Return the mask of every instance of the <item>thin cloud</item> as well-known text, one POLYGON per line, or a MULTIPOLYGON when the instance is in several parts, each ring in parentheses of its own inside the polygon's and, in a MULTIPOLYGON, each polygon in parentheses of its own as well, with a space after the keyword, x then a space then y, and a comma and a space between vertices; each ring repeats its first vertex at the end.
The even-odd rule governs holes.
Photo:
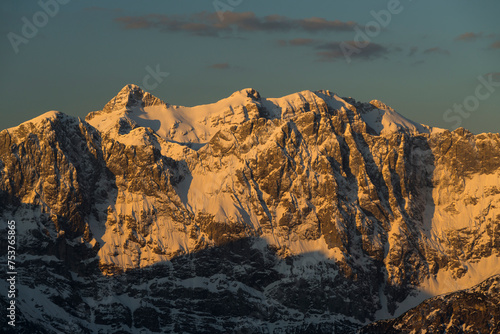
POLYGON ((430 48, 423 51, 424 54, 434 54, 445 55, 449 56, 450 54, 451 53, 447 50, 440 47, 432 47, 434 48, 430 48))
POLYGON ((494 81, 496 82, 500 82, 500 72, 493 72, 486 75, 491 75, 494 81))
POLYGON ((282 47, 287 46, 288 46, 288 41, 286 40, 280 39, 276 41, 277 45, 282 47))
POLYGON ((296 38, 289 41, 289 44, 295 46, 300 46, 311 45, 315 43, 316 41, 315 39, 305 38, 296 38))
POLYGON ((414 46, 412 48, 411 46, 408 56, 410 57, 414 55, 415 55, 418 50, 418 47, 414 46))
POLYGON ((483 37, 483 33, 482 32, 478 33, 472 32, 467 32, 465 33, 464 33, 455 38, 456 41, 475 41, 480 38, 483 37))
POLYGON ((325 32, 334 32, 351 31, 358 23, 351 21, 327 20, 322 18, 314 17, 303 19, 293 19, 285 16, 277 15, 270 15, 263 17, 258 17, 252 12, 225 12, 221 21, 216 13, 202 12, 190 15, 176 15, 152 14, 137 16, 124 16, 116 18, 114 21, 122 25, 123 29, 156 29, 165 32, 186 32, 200 36, 216 36, 220 33, 227 33, 237 30, 247 32, 287 32, 292 30, 313 33, 324 31, 325 32))
POLYGON ((300 25, 304 30, 312 32, 321 31, 347 31, 353 29, 358 24, 353 21, 344 22, 337 20, 331 21, 321 18, 316 17, 306 18, 308 19, 297 20, 298 25, 300 25))
POLYGON ((216 63, 218 64, 213 64, 209 66, 209 68, 223 70, 231 68, 229 67, 231 66, 227 63, 216 63))
POLYGON ((349 61, 354 59, 361 60, 371 60, 377 58, 385 57, 390 52, 398 52, 403 51, 399 48, 393 48, 390 50, 384 46, 376 43, 360 43, 355 41, 333 42, 328 42, 316 39, 308 38, 294 38, 296 39, 286 40, 281 39, 276 41, 277 45, 281 47, 288 46, 301 46, 312 47, 315 52, 318 61, 335 61, 341 59, 347 60, 349 61))
POLYGON ((497 41, 493 43, 489 46, 489 49, 500 49, 500 41, 497 41))
POLYGON ((403 48, 402 47, 396 46, 397 47, 393 47, 393 50, 397 52, 402 52, 403 50, 403 48))
POLYGON ((491 72, 487 73, 483 76, 490 76, 490 75, 495 79, 500 79, 500 72, 491 72))
POLYGON ((145 29, 152 28, 154 25, 150 20, 146 18, 142 18, 127 16, 123 17, 119 17, 114 19, 114 21, 123 24, 124 29, 145 29))
POLYGON ((277 43, 280 46, 308 46, 313 45, 317 43, 317 39, 307 38, 294 38, 296 39, 286 40, 278 40, 277 43))
POLYGON ((361 46, 355 41, 345 41, 343 42, 332 42, 323 44, 316 47, 317 51, 316 54, 319 58, 319 61, 335 61, 341 59, 347 59, 370 60, 385 57, 389 52, 388 48, 376 43, 366 43, 361 46))

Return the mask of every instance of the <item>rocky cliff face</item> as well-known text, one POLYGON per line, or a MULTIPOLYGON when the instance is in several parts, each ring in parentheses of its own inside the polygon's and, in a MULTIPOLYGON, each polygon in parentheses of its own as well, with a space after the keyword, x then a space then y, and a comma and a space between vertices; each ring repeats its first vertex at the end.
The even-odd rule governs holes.
POLYGON ((422 333, 426 332, 435 333, 498 333, 500 329, 500 276, 496 275, 471 288, 428 299, 418 306, 395 319, 376 322, 366 326, 357 332, 358 334, 389 333, 422 333))
POLYGON ((380 101, 362 103, 324 91, 305 91, 277 99, 264 99, 253 89, 242 90, 214 104, 190 108, 169 105, 136 86, 128 85, 100 111, 89 114, 85 121, 52 111, 17 127, 0 132, 0 214, 3 220, 16 219, 20 267, 19 304, 23 320, 41 331, 73 329, 84 332, 136 332, 141 328, 146 332, 219 332, 224 329, 245 332, 351 332, 367 322, 400 314, 425 297, 464 288, 499 273, 496 264, 500 242, 499 213, 500 189, 500 138, 498 134, 474 135, 462 128, 452 132, 410 122, 380 101))

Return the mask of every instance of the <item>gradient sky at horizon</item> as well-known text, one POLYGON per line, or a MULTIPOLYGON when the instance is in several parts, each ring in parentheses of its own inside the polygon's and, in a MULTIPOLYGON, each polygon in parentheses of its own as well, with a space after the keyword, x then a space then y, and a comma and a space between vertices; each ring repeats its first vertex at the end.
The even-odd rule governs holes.
MULTIPOLYGON (((480 76, 486 79, 491 72, 493 81, 500 83, 500 2, 491 0, 400 1, 397 14, 393 14, 385 27, 370 37, 370 43, 347 61, 338 47, 342 41, 352 41, 357 35, 355 25, 364 32, 368 23, 375 20, 373 14, 387 9, 392 0, 325 1, 191 0, 187 6, 185 2, 164 0, 130 1, 90 1, 62 0, 57 13, 38 29, 36 35, 19 45, 17 54, 7 36, 12 32, 22 37, 23 17, 32 23, 34 17, 43 18, 39 1, 3 0, 0 5, 0 69, 1 129, 17 125, 50 110, 57 110, 72 115, 83 117, 91 111, 100 110, 125 84, 134 83, 143 86, 149 69, 157 68, 170 74, 153 89, 146 89, 168 103, 189 106, 214 102, 246 87, 256 88, 263 97, 278 97, 303 90, 329 89, 341 96, 350 96, 360 101, 381 100, 403 115, 417 122, 453 130, 461 119, 460 125, 474 132, 500 132, 500 86, 479 88, 483 97, 466 119, 454 111, 446 113, 454 104, 473 103, 480 76), (217 9, 231 9, 221 18, 217 13, 217 9), (443 120, 443 114, 454 121, 443 120)), ((49 3, 57 0, 40 0, 49 3)))

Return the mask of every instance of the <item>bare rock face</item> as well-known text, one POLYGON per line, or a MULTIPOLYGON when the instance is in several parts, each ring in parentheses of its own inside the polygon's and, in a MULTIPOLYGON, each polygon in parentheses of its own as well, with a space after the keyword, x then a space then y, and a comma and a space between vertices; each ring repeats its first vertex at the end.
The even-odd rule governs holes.
POLYGON ((59 113, 52 118, 46 118, 36 125, 31 123, 21 125, 13 132, 5 131, 1 132, 2 177, 1 188, 3 199, 2 209, 6 210, 8 205, 19 208, 26 204, 40 208, 40 212, 50 214, 53 222, 48 228, 53 229, 57 232, 63 232, 71 238, 84 234, 85 228, 84 217, 90 215, 93 203, 106 197, 101 186, 112 182, 113 176, 106 167, 103 158, 103 153, 99 144, 99 134, 87 124, 59 113))
POLYGON ((368 325, 357 331, 358 334, 389 333, 429 332, 436 333, 498 333, 500 329, 500 276, 496 275, 469 289, 459 291, 429 299, 395 319, 380 321, 368 325))
POLYGON ((19 227, 20 295, 19 309, 23 311, 22 321, 39 331, 114 332, 219 332, 230 329, 244 333, 352 332, 366 323, 401 312, 401 302, 410 300, 419 291, 443 292, 428 282, 456 282, 456 286, 477 283, 499 272, 484 269, 499 256, 500 147, 498 134, 474 135, 463 128, 452 132, 412 123, 378 100, 362 103, 326 91, 297 93, 278 99, 264 99, 255 89, 244 89, 215 104, 190 108, 169 105, 134 85, 128 85, 100 111, 90 113, 84 121, 54 111, 0 133, 0 214, 3 220, 15 219, 19 227), (36 300, 27 297, 35 290, 53 307, 39 313, 36 300), (50 287, 57 281, 59 290, 50 287))

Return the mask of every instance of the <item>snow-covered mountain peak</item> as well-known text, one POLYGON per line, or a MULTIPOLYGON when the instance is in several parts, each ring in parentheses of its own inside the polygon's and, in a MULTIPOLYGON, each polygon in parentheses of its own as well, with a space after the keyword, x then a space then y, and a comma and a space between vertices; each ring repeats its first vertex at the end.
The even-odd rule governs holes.
POLYGON ((379 135, 389 135, 395 132, 406 132, 414 135, 421 134, 426 134, 439 133, 445 131, 444 129, 429 126, 418 123, 408 119, 383 102, 378 100, 373 100, 368 103, 360 103, 351 98, 344 98, 347 102, 354 106, 364 122, 379 135))
POLYGON ((370 104, 376 108, 379 109, 394 111, 394 109, 388 106, 384 103, 381 101, 377 100, 373 100, 369 102, 371 103, 370 104))
POLYGON ((144 91, 138 86, 133 84, 130 84, 125 86, 120 90, 118 94, 107 103, 103 109, 107 111, 119 110, 125 108, 130 108, 137 105, 141 102, 144 95, 144 91))
POLYGON ((47 120, 54 120, 59 117, 63 116, 67 116, 65 114, 59 111, 52 110, 47 112, 28 121, 21 124, 30 123, 37 124, 43 122, 47 120))
POLYGON ((277 98, 262 98, 258 91, 252 88, 247 88, 236 91, 228 97, 213 103, 189 107, 169 105, 149 93, 144 91, 137 85, 130 84, 122 88, 119 93, 104 106, 103 110, 91 113, 85 118, 89 123, 104 133, 110 134, 119 141, 131 143, 131 139, 121 136, 128 136, 129 132, 137 127, 151 128, 155 133, 166 141, 184 144, 205 144, 220 130, 228 129, 232 126, 238 126, 249 120, 261 118, 288 120, 306 112, 333 113, 350 110, 356 114, 358 124, 357 129, 362 129, 366 126, 372 129, 370 133, 378 135, 390 135, 395 132, 401 131, 416 134, 429 134, 435 129, 410 121, 382 102, 374 99, 369 103, 361 103, 351 98, 341 98, 331 91, 323 90, 314 91, 308 90, 301 91, 277 98))
POLYGON ((137 91, 141 91, 142 90, 138 85, 132 84, 126 84, 120 91, 120 93, 123 92, 137 91))
POLYGON ((137 127, 149 127, 165 140, 180 143, 207 143, 217 131, 234 125, 238 125, 246 120, 259 117, 257 105, 260 99, 260 95, 255 89, 247 88, 235 92, 228 97, 214 103, 191 107, 177 106, 167 104, 135 85, 127 85, 112 99, 106 105, 103 110, 91 113, 86 117, 87 121, 102 132, 110 134, 120 141, 124 142, 125 138, 120 136, 128 135, 129 131, 137 127))
POLYGON ((51 123, 58 119, 68 119, 77 120, 77 118, 65 114, 59 111, 52 110, 45 113, 22 123, 17 126, 9 128, 5 130, 11 133, 18 132, 27 133, 28 130, 34 128, 39 128, 49 123, 51 123))
POLYGON ((136 109, 152 106, 156 106, 167 105, 162 100, 143 90, 138 86, 134 84, 128 84, 121 89, 116 96, 107 103, 101 111, 92 112, 85 117, 87 121, 93 118, 97 115, 102 114, 121 112, 123 111, 132 112, 136 109))
POLYGON ((241 90, 240 90, 233 93, 229 98, 239 98, 237 97, 250 98, 255 100, 259 100, 260 99, 260 95, 258 91, 252 88, 246 88, 241 90))
POLYGON ((305 90, 277 98, 262 98, 260 102, 269 117, 273 118, 288 119, 304 112, 312 111, 325 112, 328 110, 339 110, 347 106, 346 102, 336 95, 328 91, 317 91, 305 90))

